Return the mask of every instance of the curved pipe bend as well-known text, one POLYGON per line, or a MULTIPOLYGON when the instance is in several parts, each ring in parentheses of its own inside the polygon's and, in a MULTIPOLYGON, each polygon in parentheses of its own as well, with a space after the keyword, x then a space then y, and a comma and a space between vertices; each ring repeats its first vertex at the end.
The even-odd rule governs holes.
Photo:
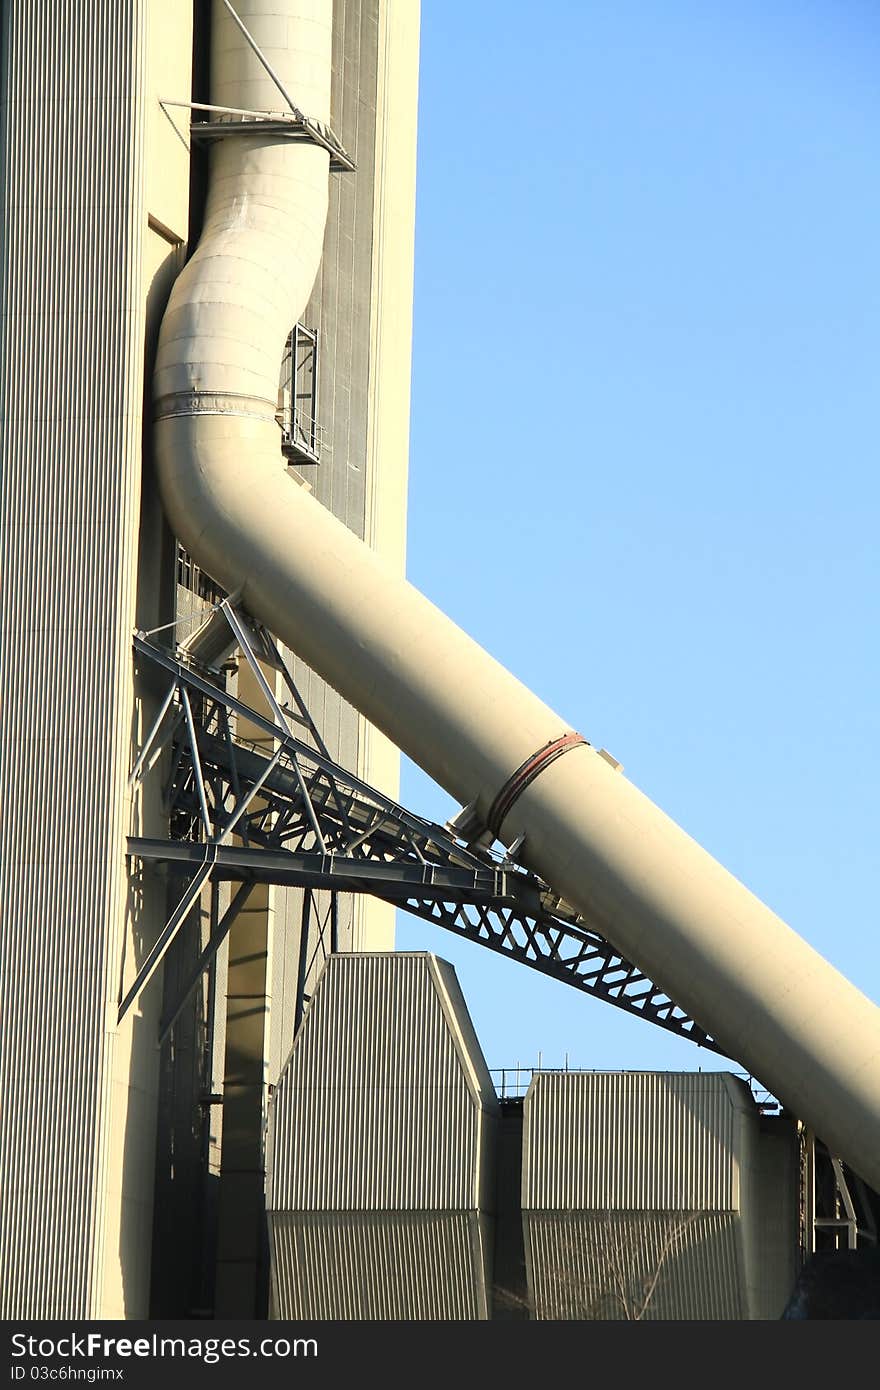
MULTIPOLYGON (((499 792, 524 762, 570 727, 288 478, 281 464, 274 414, 284 338, 303 311, 319 262, 327 201, 328 153, 316 147, 237 134, 215 148, 204 234, 196 252, 176 283, 162 327, 155 375, 157 468, 169 521, 196 561, 341 693, 484 823, 499 792)), ((500 831, 508 844, 525 835, 523 858, 868 1181, 880 1191, 880 1011, 589 746, 580 744, 549 765, 508 806, 500 831)), ((331 0, 237 0, 240 13, 306 115, 328 118, 331 0)), ((213 102, 256 110, 278 107, 275 89, 220 5, 215 5, 213 102)))

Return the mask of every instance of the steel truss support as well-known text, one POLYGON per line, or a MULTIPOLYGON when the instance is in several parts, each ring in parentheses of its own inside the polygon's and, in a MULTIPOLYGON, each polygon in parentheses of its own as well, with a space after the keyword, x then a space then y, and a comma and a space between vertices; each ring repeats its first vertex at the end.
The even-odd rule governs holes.
MULTIPOLYGON (((453 831, 413 815, 332 761, 273 639, 227 598, 195 636, 173 653, 139 633, 134 642, 137 657, 163 672, 170 683, 161 710, 133 767, 132 784, 145 777, 168 745, 173 751, 164 795, 171 822, 171 840, 129 839, 130 857, 162 862, 190 878, 179 903, 120 1004, 120 1019, 150 979, 209 878, 241 885, 161 1030, 164 1037, 211 960, 252 886, 260 881, 305 888, 304 912, 311 912, 316 889, 370 894, 718 1053, 722 1051, 692 1018, 535 876, 511 859, 462 842, 453 831), (226 692, 213 669, 197 661, 198 653, 227 651, 239 645, 266 700, 269 714, 261 714, 226 692), (260 661, 278 669, 294 705, 280 704, 262 672, 260 661), (245 722, 257 731, 263 744, 248 742, 239 732, 245 722), (267 735, 276 750, 266 753, 267 735)), ((336 949, 335 891, 331 899, 330 948, 336 949)), ((311 964, 303 958, 298 965, 303 983, 311 964)))
POLYGON ((314 888, 306 887, 303 896, 297 988, 294 1027, 295 1032, 300 1028, 306 1004, 311 1000, 305 989, 308 976, 320 952, 323 959, 339 951, 338 930, 338 894, 335 890, 330 893, 329 904, 322 917, 314 888), (317 932, 313 949, 309 955, 310 931, 313 921, 317 932))
POLYGON ((816 1252, 845 1249, 853 1250, 868 1245, 876 1246, 878 1239, 877 1225, 870 1195, 863 1180, 827 1149, 809 1128, 801 1131, 802 1157, 802 1259, 816 1252))

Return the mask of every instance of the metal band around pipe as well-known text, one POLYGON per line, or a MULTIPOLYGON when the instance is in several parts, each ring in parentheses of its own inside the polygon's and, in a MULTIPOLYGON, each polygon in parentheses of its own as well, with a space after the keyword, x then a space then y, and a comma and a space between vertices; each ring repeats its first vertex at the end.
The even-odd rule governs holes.
POLYGON ((549 743, 525 760, 504 784, 496 796, 488 812, 486 823, 496 838, 500 837, 501 826, 518 798, 545 768, 571 748, 581 745, 588 745, 588 741, 579 733, 571 731, 549 743))

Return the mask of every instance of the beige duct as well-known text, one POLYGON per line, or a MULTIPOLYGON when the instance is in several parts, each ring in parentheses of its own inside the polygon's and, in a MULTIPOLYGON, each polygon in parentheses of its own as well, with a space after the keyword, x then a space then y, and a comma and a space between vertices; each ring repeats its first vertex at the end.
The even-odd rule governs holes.
MULTIPOLYGON (((506 845, 525 836, 519 856, 634 961, 871 1184, 880 1190, 880 1011, 589 746, 571 741, 558 745, 567 725, 285 475, 273 416, 283 341, 305 305, 318 264, 326 202, 327 154, 317 148, 235 134, 215 151, 205 230, 197 252, 177 282, 162 329, 156 372, 158 462, 164 499, 171 525, 199 564, 391 738, 484 824, 494 818, 506 845), (557 745, 555 760, 529 761, 548 745, 557 745)), ((243 0, 237 8, 299 106, 309 116, 327 119, 330 0, 243 0)), ((255 109, 278 108, 278 92, 220 6, 216 6, 214 103, 255 109)))

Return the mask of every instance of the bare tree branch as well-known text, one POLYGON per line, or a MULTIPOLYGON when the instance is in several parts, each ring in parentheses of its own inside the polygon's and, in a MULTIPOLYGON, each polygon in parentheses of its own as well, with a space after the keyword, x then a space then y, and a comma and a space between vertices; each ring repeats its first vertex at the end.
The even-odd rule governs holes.
MULTIPOLYGON (((645 1318, 656 1297, 664 1271, 687 1231, 702 1214, 697 1211, 674 1211, 651 1213, 648 1225, 643 1221, 633 1224, 633 1214, 606 1210, 597 1213, 586 1232, 581 1233, 581 1247, 567 1268, 558 1267, 552 1270, 552 1298, 543 1295, 542 1316, 600 1320, 618 1315, 627 1320, 637 1321, 645 1318), (658 1245, 653 1238, 655 1231, 661 1236, 658 1245)), ((532 1290, 533 1301, 538 1291, 532 1290)))

